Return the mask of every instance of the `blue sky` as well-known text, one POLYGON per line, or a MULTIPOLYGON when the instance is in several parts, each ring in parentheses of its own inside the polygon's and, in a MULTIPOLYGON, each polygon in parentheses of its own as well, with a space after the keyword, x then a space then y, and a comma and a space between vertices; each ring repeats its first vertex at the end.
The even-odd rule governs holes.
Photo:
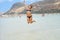
MULTIPOLYGON (((0 12, 6 12, 7 11, 11 8, 14 3, 19 2, 23 2, 23 0, 0 0, 0 12)), ((38 1, 43 1, 41 0, 26 0, 26 4, 28 4, 38 1), (32 2, 31 3, 31 1, 32 1, 32 2)))

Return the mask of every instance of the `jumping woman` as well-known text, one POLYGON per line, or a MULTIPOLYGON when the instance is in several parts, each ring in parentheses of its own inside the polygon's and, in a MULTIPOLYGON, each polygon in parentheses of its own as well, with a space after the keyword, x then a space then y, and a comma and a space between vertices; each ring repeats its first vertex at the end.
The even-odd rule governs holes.
POLYGON ((34 22, 32 20, 32 16, 31 12, 32 8, 32 5, 29 5, 26 10, 27 12, 26 11, 27 19, 28 24, 34 22))

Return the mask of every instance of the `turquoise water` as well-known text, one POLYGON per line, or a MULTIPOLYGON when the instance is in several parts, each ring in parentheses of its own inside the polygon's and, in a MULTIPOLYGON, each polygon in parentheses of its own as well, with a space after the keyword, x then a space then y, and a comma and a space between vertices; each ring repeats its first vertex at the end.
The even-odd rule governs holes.
POLYGON ((26 15, 22 15, 21 17, 17 16, 13 17, 1 18, 0 19, 0 40, 60 40, 60 14, 45 14, 45 16, 42 16, 42 14, 33 14, 33 20, 37 21, 31 24, 28 24, 26 20, 26 15))

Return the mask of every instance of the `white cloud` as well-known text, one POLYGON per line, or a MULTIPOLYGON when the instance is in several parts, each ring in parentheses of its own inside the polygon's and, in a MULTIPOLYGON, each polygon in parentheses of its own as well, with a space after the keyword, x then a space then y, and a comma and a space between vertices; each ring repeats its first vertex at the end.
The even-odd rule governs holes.
POLYGON ((13 2, 13 0, 8 0, 9 2, 13 2))
POLYGON ((13 0, 0 0, 0 3, 7 2, 13 2, 13 0))
MULTIPOLYGON (((25 1, 23 0, 0 0, 0 3, 4 2, 8 2, 19 1, 25 1)), ((28 1, 32 3, 32 2, 41 1, 43 0, 26 0, 27 3, 28 1)))
POLYGON ((0 3, 4 2, 4 0, 0 0, 0 3))

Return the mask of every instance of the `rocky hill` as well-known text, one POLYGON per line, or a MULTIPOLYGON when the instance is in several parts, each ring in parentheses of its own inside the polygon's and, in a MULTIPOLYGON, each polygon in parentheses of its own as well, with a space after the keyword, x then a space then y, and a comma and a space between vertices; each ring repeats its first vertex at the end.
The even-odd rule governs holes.
POLYGON ((14 14, 18 14, 22 12, 23 10, 24 12, 25 6, 24 8, 25 4, 24 3, 18 2, 14 4, 13 4, 11 8, 11 9, 4 13, 4 15, 8 15, 12 14, 10 15, 14 14))
MULTIPOLYGON (((45 0, 43 1, 39 1, 31 4, 33 7, 32 12, 35 13, 60 13, 60 0, 55 1, 57 0, 45 0)), ((12 5, 14 6, 10 7, 12 8, 3 14, 5 15, 6 14, 7 15, 18 14, 22 13, 23 15, 26 11, 25 10, 25 4, 20 2, 18 2, 12 5)))
POLYGON ((60 14, 60 0, 56 1, 50 1, 52 0, 48 1, 41 1, 31 4, 32 6, 33 4, 33 12, 37 12, 37 13, 39 12, 48 13, 46 12, 51 13, 59 12, 60 14))

